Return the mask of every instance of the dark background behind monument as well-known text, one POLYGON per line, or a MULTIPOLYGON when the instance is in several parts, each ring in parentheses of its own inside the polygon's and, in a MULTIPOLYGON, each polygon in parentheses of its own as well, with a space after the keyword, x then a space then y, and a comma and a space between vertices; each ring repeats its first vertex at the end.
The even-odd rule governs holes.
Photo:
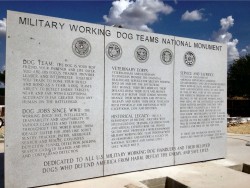
POLYGON ((248 99, 240 99, 242 100, 236 99, 228 99, 227 102, 227 112, 231 117, 235 116, 248 117, 250 116, 250 100, 248 99))

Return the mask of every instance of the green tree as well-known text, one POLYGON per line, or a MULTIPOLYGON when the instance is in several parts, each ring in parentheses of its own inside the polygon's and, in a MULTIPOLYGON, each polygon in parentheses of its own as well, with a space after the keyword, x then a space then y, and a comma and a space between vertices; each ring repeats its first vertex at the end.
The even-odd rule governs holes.
POLYGON ((236 97, 234 96, 250 98, 250 54, 247 55, 243 57, 241 57, 237 60, 235 60, 233 64, 229 67, 228 74, 228 97, 236 97))
POLYGON ((0 73, 0 83, 1 81, 4 85, 5 83, 5 70, 1 72, 0 73))

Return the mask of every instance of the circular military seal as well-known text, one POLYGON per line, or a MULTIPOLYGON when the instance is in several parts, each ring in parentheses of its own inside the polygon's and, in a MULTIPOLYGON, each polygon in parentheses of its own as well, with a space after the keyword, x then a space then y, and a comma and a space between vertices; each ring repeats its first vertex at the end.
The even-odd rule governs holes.
POLYGON ((172 63, 173 59, 173 54, 171 50, 166 48, 162 50, 160 56, 161 60, 163 64, 168 65, 172 63))
POLYGON ((117 60, 121 57, 122 53, 122 49, 120 45, 118 43, 114 42, 110 42, 106 47, 106 55, 112 60, 117 60))
POLYGON ((193 66, 196 60, 196 58, 193 52, 189 51, 187 51, 184 55, 184 63, 188 66, 193 66))
POLYGON ((137 61, 141 63, 145 63, 148 59, 149 57, 149 53, 148 49, 144 46, 140 45, 141 46, 138 46, 135 50, 134 54, 137 61))
POLYGON ((83 38, 77 38, 73 41, 72 45, 72 49, 75 55, 79 56, 80 57, 85 57, 89 55, 91 51, 91 46, 88 40, 87 40, 83 38))

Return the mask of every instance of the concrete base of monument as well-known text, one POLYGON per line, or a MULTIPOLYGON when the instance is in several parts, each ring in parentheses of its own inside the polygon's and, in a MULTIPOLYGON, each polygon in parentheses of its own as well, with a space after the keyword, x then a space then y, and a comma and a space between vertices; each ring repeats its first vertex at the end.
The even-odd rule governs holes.
MULTIPOLYGON (((250 151, 248 146, 246 146, 246 142, 250 140, 250 135, 244 135, 228 134, 227 145, 227 159, 222 159, 209 161, 190 164, 174 166, 128 173, 92 179, 60 184, 47 186, 43 188, 70 188, 68 187, 77 188, 87 187, 110 188, 184 188, 188 187, 197 188, 210 188, 219 187, 233 188, 237 187, 244 188, 248 188, 250 184, 250 157, 250 151)), ((0 181, 2 183, 3 172, 1 172, 2 175, 0 181)), ((3 148, 0 143, 0 148, 2 151, 3 148)))

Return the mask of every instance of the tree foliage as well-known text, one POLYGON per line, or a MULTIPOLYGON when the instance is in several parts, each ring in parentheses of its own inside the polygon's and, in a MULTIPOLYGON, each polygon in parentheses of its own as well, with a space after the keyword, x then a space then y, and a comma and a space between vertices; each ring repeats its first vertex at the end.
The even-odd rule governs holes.
POLYGON ((1 81, 4 85, 5 83, 5 70, 1 72, 0 73, 0 83, 1 81))
POLYGON ((250 98, 250 54, 240 58, 233 63, 229 68, 228 73, 228 97, 236 97, 234 96, 250 98))

